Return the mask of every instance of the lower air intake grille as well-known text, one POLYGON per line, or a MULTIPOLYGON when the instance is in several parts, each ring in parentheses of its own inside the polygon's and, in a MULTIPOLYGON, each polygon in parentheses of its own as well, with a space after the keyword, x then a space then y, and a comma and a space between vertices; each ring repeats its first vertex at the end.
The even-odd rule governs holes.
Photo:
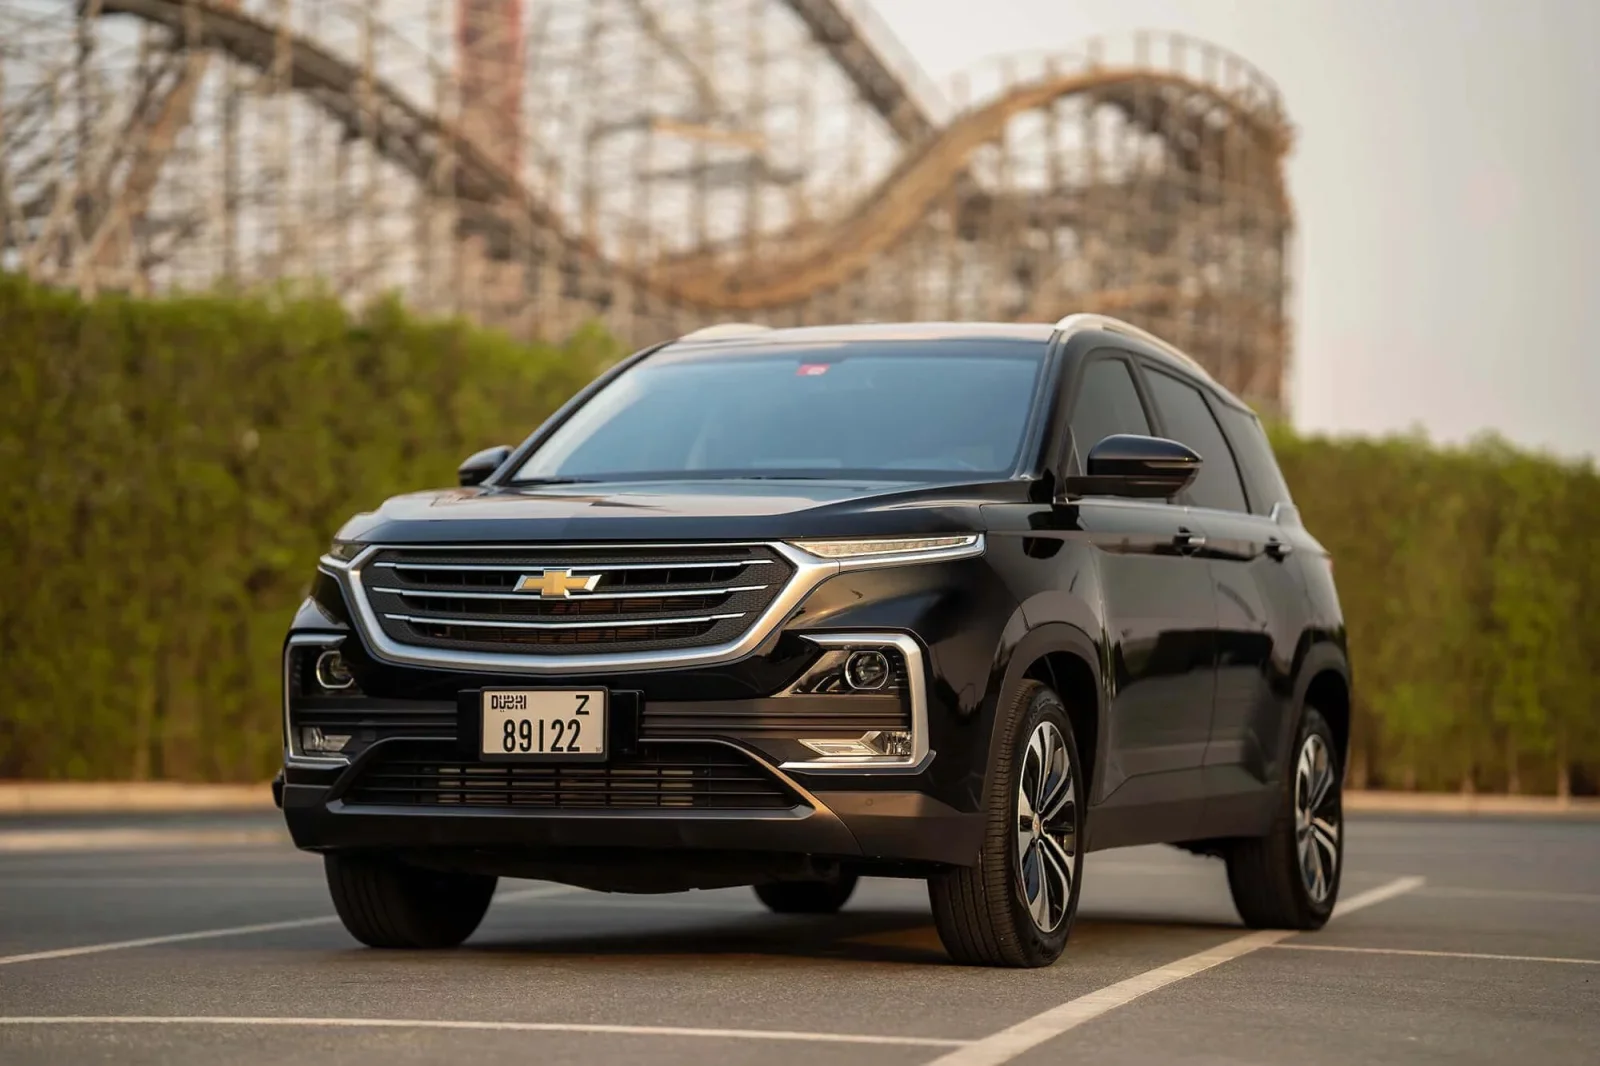
POLYGON ((418 754, 414 748, 392 755, 376 753, 343 798, 350 805, 592 810, 597 809, 786 809, 802 803, 785 785, 740 751, 721 745, 662 744, 643 748, 638 755, 616 758, 606 765, 487 764, 418 754))

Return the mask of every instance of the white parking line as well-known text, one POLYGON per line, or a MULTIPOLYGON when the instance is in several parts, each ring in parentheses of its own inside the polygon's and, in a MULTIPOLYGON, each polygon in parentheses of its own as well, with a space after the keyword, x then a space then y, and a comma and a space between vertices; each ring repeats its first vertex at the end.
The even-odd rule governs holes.
POLYGON ((361 1018, 187 1016, 0 1016, 0 1025, 39 1026, 88 1025, 184 1025, 355 1028, 426 1029, 527 1032, 563 1032, 596 1034, 706 1038, 927 1047, 961 1047, 966 1041, 951 1039, 863 1034, 843 1034, 801 1031, 594 1024, 361 1018))
POLYGON ((9 830, 0 832, 0 854, 27 854, 113 850, 140 850, 171 847, 199 847, 289 845, 290 837, 282 828, 238 829, 217 828, 187 829, 85 828, 81 829, 9 830))
MULTIPOLYGON (((20 954, 0 957, 0 966, 28 962, 52 960, 143 947, 254 934, 335 924, 340 920, 335 914, 315 917, 165 935, 20 954)), ((532 888, 496 895, 495 902, 515 902, 526 899, 564 894, 576 890, 563 885, 539 885, 532 888)))
POLYGON ((1280 943, 1269 946, 1280 949, 1302 951, 1336 952, 1463 959, 1529 962, 1600 966, 1600 959, 1590 959, 1571 957, 1530 956, 1502 954, 1363 947, 1290 943, 1280 943))
POLYGON ((1600 904, 1600 894, 1516 889, 1496 889, 1443 886, 1430 886, 1420 891, 1423 895, 1446 898, 1520 900, 1527 901, 1586 904, 1600 904))
MULTIPOLYGON (((936 1059, 928 1066, 998 1066, 1057 1036, 1151 992, 1277 942, 1295 934, 1285 929, 1253 932, 1074 999, 936 1059)), ((1337 918, 1415 890, 1425 882, 1423 877, 1403 877, 1340 902, 1333 916, 1337 918)))

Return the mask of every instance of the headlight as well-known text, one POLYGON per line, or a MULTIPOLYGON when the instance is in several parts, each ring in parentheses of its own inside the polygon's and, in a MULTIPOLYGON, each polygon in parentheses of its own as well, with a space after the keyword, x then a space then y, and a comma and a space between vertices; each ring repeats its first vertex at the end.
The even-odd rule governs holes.
POLYGON ((882 539, 804 540, 791 542, 793 546, 817 557, 828 559, 852 559, 891 555, 950 554, 977 554, 981 549, 981 539, 976 533, 963 535, 882 539), (978 549, 969 552, 963 549, 978 549))
POLYGON ((342 562, 348 562, 352 560, 367 546, 359 541, 334 540, 327 553, 330 558, 342 562))

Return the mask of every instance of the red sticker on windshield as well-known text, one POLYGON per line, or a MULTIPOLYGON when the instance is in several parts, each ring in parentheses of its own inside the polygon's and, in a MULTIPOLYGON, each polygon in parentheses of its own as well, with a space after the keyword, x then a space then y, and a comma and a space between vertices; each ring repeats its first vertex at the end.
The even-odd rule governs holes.
POLYGON ((830 364, 822 363, 820 364, 800 364, 797 371, 797 376, 817 376, 827 373, 830 364))

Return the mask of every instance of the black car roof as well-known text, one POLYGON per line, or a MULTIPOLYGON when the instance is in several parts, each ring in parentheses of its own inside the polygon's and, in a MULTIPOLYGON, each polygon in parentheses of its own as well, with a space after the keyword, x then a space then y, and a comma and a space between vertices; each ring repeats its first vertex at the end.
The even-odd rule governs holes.
POLYGON ((730 332, 708 331, 702 335, 691 334, 670 343, 669 348, 736 347, 743 349, 816 344, 874 343, 898 341, 955 341, 1008 340, 1047 343, 1053 335, 1054 327, 1046 323, 917 322, 913 323, 882 323, 739 330, 730 332))

